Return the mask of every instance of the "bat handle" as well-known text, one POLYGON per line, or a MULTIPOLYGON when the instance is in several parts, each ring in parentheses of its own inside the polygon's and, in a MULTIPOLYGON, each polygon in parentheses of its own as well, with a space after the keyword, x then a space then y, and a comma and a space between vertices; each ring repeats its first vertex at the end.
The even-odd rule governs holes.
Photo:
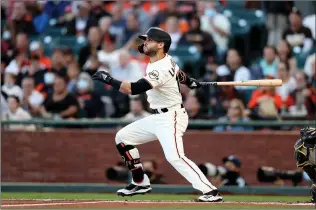
POLYGON ((198 83, 202 86, 216 86, 217 84, 217 82, 200 82, 198 83))

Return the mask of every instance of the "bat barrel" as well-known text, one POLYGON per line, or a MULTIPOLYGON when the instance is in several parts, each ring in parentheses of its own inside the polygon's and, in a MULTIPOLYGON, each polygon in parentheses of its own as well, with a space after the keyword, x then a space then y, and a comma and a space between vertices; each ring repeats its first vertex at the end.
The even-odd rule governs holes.
POLYGON ((255 80, 241 81, 223 82, 217 82, 217 85, 220 86, 230 86, 228 85, 237 86, 253 86, 264 87, 262 86, 275 87, 282 86, 282 80, 280 79, 264 79, 262 80, 255 80))

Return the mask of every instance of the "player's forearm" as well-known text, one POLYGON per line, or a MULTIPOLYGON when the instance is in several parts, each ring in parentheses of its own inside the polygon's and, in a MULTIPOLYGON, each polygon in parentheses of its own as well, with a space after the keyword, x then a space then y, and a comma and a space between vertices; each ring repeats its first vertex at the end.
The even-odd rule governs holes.
POLYGON ((119 87, 119 91, 125 94, 130 94, 132 93, 131 88, 131 83, 126 81, 123 81, 121 84, 120 89, 119 87))
MULTIPOLYGON (((113 87, 117 89, 121 92, 125 94, 137 95, 143 93, 152 88, 150 84, 144 79, 141 79, 136 82, 133 82, 131 83, 127 81, 126 81, 121 82, 120 85, 119 89, 118 89, 116 84, 116 87, 112 85, 113 87)), ((113 83, 112 81, 111 83, 113 83)))

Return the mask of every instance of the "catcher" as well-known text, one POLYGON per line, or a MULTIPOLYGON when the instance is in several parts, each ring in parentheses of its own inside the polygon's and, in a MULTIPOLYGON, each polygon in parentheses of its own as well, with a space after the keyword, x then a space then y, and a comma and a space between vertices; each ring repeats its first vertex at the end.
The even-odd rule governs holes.
POLYGON ((312 181, 311 191, 312 197, 312 202, 316 202, 316 128, 308 127, 304 127, 306 128, 301 129, 300 134, 301 138, 297 141, 294 147, 295 151, 294 154, 296 161, 297 167, 299 167, 303 169, 308 175, 312 181))

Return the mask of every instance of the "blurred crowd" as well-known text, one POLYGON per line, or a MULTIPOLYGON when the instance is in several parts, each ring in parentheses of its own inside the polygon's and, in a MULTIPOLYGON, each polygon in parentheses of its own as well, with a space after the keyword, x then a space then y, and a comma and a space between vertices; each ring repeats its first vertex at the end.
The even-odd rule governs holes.
MULTIPOLYGON (((263 46, 256 50, 259 54, 255 58, 251 48, 247 54, 244 46, 232 45, 234 33, 234 25, 228 11, 229 1, 173 1, 142 1, 134 0, 121 2, 109 1, 85 1, 11 0, 1 2, 1 109, 3 119, 18 120, 27 120, 33 118, 71 119, 82 118, 119 118, 131 120, 139 119, 150 114, 145 94, 133 97, 122 94, 106 85, 92 81, 91 75, 102 69, 110 72, 114 78, 121 80, 136 81, 144 76, 148 58, 137 52, 137 47, 141 42, 136 35, 146 32, 150 26, 158 26, 170 33, 172 40, 170 54, 175 54, 183 48, 200 55, 199 60, 192 64, 185 63, 193 56, 175 57, 184 71, 202 81, 238 81, 254 79, 275 78, 283 79, 283 86, 275 88, 271 87, 254 88, 250 87, 208 87, 193 91, 182 85, 181 89, 185 107, 191 119, 217 119, 223 122, 233 122, 270 119, 316 119, 316 81, 315 14, 302 14, 291 1, 261 1, 255 2, 242 1, 240 10, 247 12, 258 11, 264 12, 265 24, 259 28, 267 33, 259 34, 264 40, 263 46), (46 47, 57 38, 74 39, 77 43, 70 41, 60 45, 54 45, 49 53, 46 47)), ((252 127, 230 126, 218 126, 213 129, 219 131, 231 130, 235 131, 252 130, 252 127)), ((250 39, 259 42, 258 33, 251 34, 250 39)), ((12 127, 19 128, 18 124, 12 127)))

